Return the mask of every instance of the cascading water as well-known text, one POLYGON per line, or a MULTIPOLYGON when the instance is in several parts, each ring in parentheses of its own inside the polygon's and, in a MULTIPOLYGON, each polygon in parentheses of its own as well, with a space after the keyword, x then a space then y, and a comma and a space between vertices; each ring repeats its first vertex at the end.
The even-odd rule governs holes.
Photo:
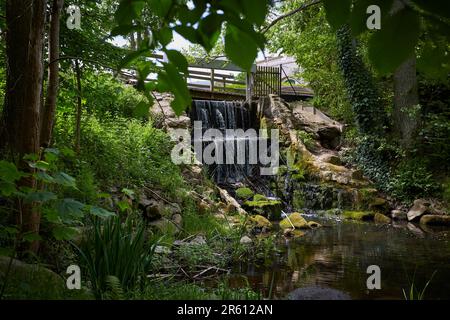
MULTIPOLYGON (((194 100, 191 111, 191 121, 202 121, 202 135, 209 129, 218 129, 223 135, 223 148, 221 149, 216 147, 215 152, 222 152, 223 159, 232 155, 234 159, 246 159, 243 161, 236 161, 231 164, 227 163, 221 164, 214 163, 207 166, 210 174, 217 183, 233 183, 241 181, 246 177, 256 174, 256 170, 255 166, 249 163, 249 149, 250 138, 237 138, 226 135, 226 129, 241 129, 245 131, 248 129, 257 129, 256 120, 252 115, 249 109, 249 106, 241 102, 231 101, 222 101, 194 100)), ((211 141, 202 140, 202 150, 211 143, 219 144, 220 140, 212 137, 211 141)), ((195 136, 193 140, 195 144, 195 136)))

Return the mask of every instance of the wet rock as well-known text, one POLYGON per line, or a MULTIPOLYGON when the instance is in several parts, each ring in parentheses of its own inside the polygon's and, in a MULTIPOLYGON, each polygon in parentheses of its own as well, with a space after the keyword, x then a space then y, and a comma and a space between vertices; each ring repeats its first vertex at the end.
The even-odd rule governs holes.
POLYGON ((450 226, 450 216, 446 215, 423 215, 420 219, 420 224, 432 226, 450 226))
POLYGON ((279 225, 283 229, 290 229, 294 226, 295 228, 304 229, 309 229, 310 227, 307 221, 302 217, 300 213, 296 212, 294 212, 286 218, 281 221, 279 225))
POLYGON ((407 214, 408 221, 412 221, 417 219, 419 218, 426 213, 429 208, 431 204, 429 201, 422 199, 416 199, 413 205, 410 209, 407 214))
POLYGON ((162 217, 163 209, 164 208, 161 204, 157 202, 153 202, 153 203, 145 208, 145 217, 150 221, 154 221, 159 219, 162 217))
POLYGON ((258 228, 265 229, 270 229, 272 228, 272 224, 268 219, 261 215, 255 215, 250 217, 250 223, 254 226, 258 228))
POLYGON ((317 222, 313 221, 308 221, 308 226, 313 229, 318 228, 323 226, 317 222))
POLYGON ((283 235, 288 238, 292 237, 294 238, 298 238, 304 236, 305 234, 304 232, 296 229, 295 230, 291 229, 286 229, 283 231, 283 235))
POLYGON ((351 300, 351 297, 347 294, 341 291, 334 289, 315 286, 306 287, 297 289, 289 293, 287 297, 290 300, 351 300))
POLYGON ((389 224, 391 221, 392 220, 388 217, 378 212, 376 214, 375 212, 374 219, 375 223, 384 224, 389 224))
POLYGON ((369 211, 350 211, 346 210, 348 211, 343 211, 343 217, 347 219, 354 220, 366 221, 373 220, 374 216, 374 213, 369 211))
POLYGON ((248 245, 249 244, 253 243, 253 242, 251 238, 247 236, 243 236, 240 240, 240 244, 248 245))
POLYGON ((270 219, 275 219, 279 218, 282 206, 281 201, 274 199, 270 199, 262 195, 256 194, 251 201, 247 201, 243 204, 243 208, 248 211, 257 214, 266 216, 270 219))
POLYGON ((410 222, 408 222, 407 225, 407 229, 413 233, 415 235, 421 238, 423 238, 425 234, 424 231, 412 223, 410 222))
POLYGON ((175 235, 180 232, 179 228, 170 220, 164 218, 153 221, 149 223, 149 227, 150 226, 157 229, 163 234, 171 235, 175 235))
POLYGON ((397 220, 407 220, 407 213, 401 210, 398 210, 396 209, 391 211, 391 215, 392 219, 397 220))
POLYGON ((318 129, 317 133, 319 137, 322 147, 333 150, 337 148, 340 144, 340 140, 341 132, 340 128, 339 128, 335 126, 326 126, 328 127, 323 127, 318 129))
POLYGON ((372 199, 369 205, 369 209, 374 211, 378 211, 382 213, 390 212, 389 211, 389 203, 384 199, 379 197, 375 197, 377 198, 372 199))

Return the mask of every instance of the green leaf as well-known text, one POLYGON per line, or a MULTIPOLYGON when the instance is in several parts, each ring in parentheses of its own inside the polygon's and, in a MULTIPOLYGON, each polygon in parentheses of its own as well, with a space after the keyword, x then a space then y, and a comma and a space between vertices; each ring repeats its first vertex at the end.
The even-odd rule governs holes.
POLYGON ((79 232, 76 228, 63 226, 59 226, 54 228, 53 227, 52 233, 56 240, 70 240, 74 238, 79 232))
POLYGON ((148 0, 149 6, 152 12, 156 14, 158 17, 163 18, 168 14, 170 9, 172 5, 172 0, 148 0))
POLYGON ((201 36, 202 40, 202 45, 207 52, 211 51, 215 45, 217 41, 220 36, 223 16, 216 14, 210 14, 202 19, 199 24, 198 30, 201 36))
POLYGON ((55 183, 67 187, 71 187, 76 188, 76 179, 67 174, 63 172, 59 172, 55 174, 54 173, 53 179, 54 177, 55 183))
POLYGON ((257 54, 258 47, 254 39, 234 26, 228 23, 225 38, 225 52, 228 57, 237 65, 248 71, 250 70, 256 58, 257 54))
POLYGON ((332 28, 336 30, 348 21, 350 13, 350 9, 352 0, 323 0, 324 7, 326 11, 326 16, 327 20, 332 28))
POLYGON ((102 208, 94 206, 93 205, 90 209, 90 214, 92 214, 92 215, 104 218, 110 217, 115 215, 116 214, 112 212, 102 208))
POLYGON ((34 232, 32 233, 27 233, 23 235, 23 240, 27 241, 28 242, 38 241, 42 240, 42 238, 38 233, 34 233, 34 232))
POLYGON ((126 201, 120 201, 117 203, 117 207, 118 206, 120 211, 123 212, 130 208, 130 206, 128 202, 126 201))
POLYGON ((59 202, 57 206, 57 211, 59 215, 64 220, 68 220, 72 218, 81 218, 84 216, 84 212, 85 204, 82 203, 76 200, 70 198, 66 198, 59 201, 59 202))
POLYGON ((45 219, 49 222, 53 223, 57 223, 61 222, 61 219, 56 209, 52 207, 48 208, 49 207, 44 207, 43 210, 43 215, 45 219))
POLYGON ((127 188, 123 188, 121 192, 128 196, 129 197, 133 197, 135 194, 136 193, 132 190, 127 188))
POLYGON ((133 110, 133 116, 137 118, 147 118, 149 114, 150 106, 149 104, 144 101, 141 101, 133 110))
POLYGON ((173 93, 175 97, 171 104, 171 106, 174 111, 176 115, 180 115, 185 109, 189 107, 192 101, 190 95, 185 79, 181 76, 179 72, 173 64, 169 63, 163 63, 164 71, 161 71, 158 75, 158 79, 160 83, 163 87, 170 88, 173 93))
POLYGON ((170 62, 176 66, 180 72, 181 72, 186 74, 188 70, 188 63, 184 55, 179 52, 180 51, 174 50, 165 50, 165 52, 170 62))
POLYGON ((366 25, 368 17, 371 16, 367 12, 367 8, 371 5, 378 5, 381 10, 381 27, 383 27, 383 23, 388 15, 392 7, 393 0, 355 0, 354 3, 349 21, 353 37, 356 37, 362 33, 369 30, 366 25))
POLYGON ((171 29, 166 27, 167 28, 163 28, 159 29, 157 33, 155 33, 155 37, 158 39, 162 46, 166 46, 172 41, 173 37, 173 33, 171 29))
POLYGON ((187 40, 195 44, 202 44, 202 38, 200 34, 195 28, 186 26, 184 25, 179 25, 181 26, 176 26, 174 27, 174 31, 175 31, 187 40))
POLYGON ((8 197, 16 193, 17 190, 15 185, 13 182, 7 181, 0 181, 0 194, 5 197, 8 197))
POLYGON ((128 25, 132 24, 132 20, 133 20, 139 17, 145 3, 145 0, 122 0, 120 3, 118 8, 115 13, 115 19, 118 25, 128 25))
POLYGON ((47 173, 42 171, 40 171, 35 174, 35 175, 37 179, 44 182, 45 183, 54 183, 55 181, 55 179, 47 173))
POLYGON ((46 171, 50 169, 50 164, 48 162, 44 161, 38 161, 36 162, 29 162, 29 166, 32 168, 37 169, 44 171, 46 171))
POLYGON ((24 173, 19 171, 16 166, 12 163, 7 161, 1 160, 0 163, 0 180, 6 181, 9 182, 14 182, 22 178, 23 177, 28 176, 24 173))
POLYGON ((240 2, 243 9, 244 14, 249 22, 253 23, 259 26, 260 25, 265 21, 266 14, 267 14, 269 2, 268 0, 246 0, 240 2))
POLYGON ((405 8, 388 18, 380 30, 376 31, 369 41, 369 56, 372 63, 376 69, 380 74, 387 74, 394 71, 399 65, 414 54, 415 47, 418 41, 420 33, 420 18, 417 13, 407 8, 405 8))
POLYGON ((27 193, 24 200, 27 202, 46 202, 57 199, 57 197, 53 192, 43 191, 37 191, 33 192, 34 191, 27 193))

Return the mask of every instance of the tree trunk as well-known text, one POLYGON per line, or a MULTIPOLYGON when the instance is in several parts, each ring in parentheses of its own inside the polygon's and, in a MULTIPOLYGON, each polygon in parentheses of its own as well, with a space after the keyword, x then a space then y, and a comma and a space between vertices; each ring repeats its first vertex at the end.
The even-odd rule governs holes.
POLYGON ((394 127, 400 137, 401 144, 406 147, 411 145, 420 123, 420 110, 416 110, 413 108, 419 104, 418 87, 416 73, 416 57, 413 56, 401 64, 394 73, 394 109, 393 113, 394 121, 394 127))
POLYGON ((42 112, 41 131, 41 146, 46 147, 50 146, 55 117, 56 106, 59 83, 59 77, 60 35, 60 23, 61 11, 63 6, 64 0, 53 0, 50 22, 49 41, 48 39, 49 55, 48 77, 47 94, 44 107, 42 112))
MULTIPOLYGON (((25 171, 32 172, 28 165, 22 159, 25 154, 39 154, 40 122, 39 116, 41 105, 41 97, 43 70, 43 61, 42 57, 44 38, 45 16, 46 0, 8 0, 6 4, 6 14, 7 30, 6 44, 7 66, 7 78, 5 102, 2 118, 1 138, 3 147, 7 147, 18 159, 20 168, 25 171)), ((20 215, 16 218, 21 227, 21 233, 39 233, 40 215, 36 205, 28 204, 19 207, 20 215)), ((36 182, 34 178, 29 177, 19 182, 20 186, 34 188, 36 182)), ((36 241, 25 249, 36 252, 38 248, 38 242, 36 241)))
POLYGON ((78 59, 76 59, 75 62, 75 69, 77 84, 77 107, 76 118, 75 139, 75 150, 78 155, 80 151, 81 127, 82 104, 82 94, 81 75, 81 71, 78 59))
MULTIPOLYGON (((413 141, 416 132, 420 124, 420 114, 418 114, 419 110, 413 108, 419 104, 418 87, 416 72, 416 59, 415 54, 402 63, 396 70, 393 77, 394 83, 394 108, 393 112, 394 128, 400 138, 400 143, 405 147, 410 146, 413 141)), ((394 14, 400 10, 405 9, 405 2, 409 2, 409 0, 394 0, 390 14, 394 14)))

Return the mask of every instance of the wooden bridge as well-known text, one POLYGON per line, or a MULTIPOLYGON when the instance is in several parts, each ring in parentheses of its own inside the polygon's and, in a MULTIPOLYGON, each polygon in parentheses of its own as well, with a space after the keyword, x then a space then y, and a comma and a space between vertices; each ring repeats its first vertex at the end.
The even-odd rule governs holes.
MULTIPOLYGON (((284 86, 281 79, 283 71, 282 66, 274 67, 266 67, 253 65, 250 72, 245 72, 239 67, 230 62, 217 59, 209 62, 203 61, 198 61, 189 65, 187 79, 187 84, 193 99, 223 100, 250 100, 274 94, 278 95, 288 101, 297 100, 304 100, 313 97, 313 90, 290 84, 284 86)), ((133 84, 137 81, 135 77, 132 73, 121 72, 121 77, 128 83, 133 84)), ((153 55, 152 58, 162 61, 165 58, 161 55, 153 55)))

